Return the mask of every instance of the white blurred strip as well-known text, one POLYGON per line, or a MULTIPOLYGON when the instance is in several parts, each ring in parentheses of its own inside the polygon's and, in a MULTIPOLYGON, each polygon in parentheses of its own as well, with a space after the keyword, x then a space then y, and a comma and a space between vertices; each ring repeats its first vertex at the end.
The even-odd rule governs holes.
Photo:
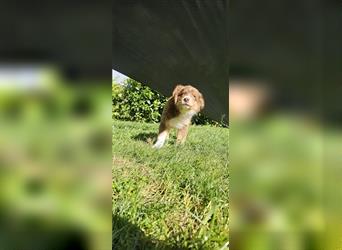
POLYGON ((18 64, 8 65, 0 64, 0 90, 32 90, 45 89, 51 86, 56 78, 57 74, 56 70, 51 67, 45 65, 25 64, 18 64))

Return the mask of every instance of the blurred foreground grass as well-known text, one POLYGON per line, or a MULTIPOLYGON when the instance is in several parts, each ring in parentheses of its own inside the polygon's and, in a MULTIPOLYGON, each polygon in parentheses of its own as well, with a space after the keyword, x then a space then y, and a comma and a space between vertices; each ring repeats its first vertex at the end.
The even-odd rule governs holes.
POLYGON ((1 85, 0 98, 0 249, 36 249, 92 249, 97 250, 110 249, 111 211, 110 191, 111 175, 109 166, 111 157, 110 127, 111 119, 111 100, 110 86, 104 88, 95 81, 92 85, 71 85, 53 78, 55 82, 47 87, 25 88, 19 86, 1 85))
POLYGON ((340 129, 326 126, 320 121, 301 113, 287 113, 280 111, 262 119, 250 120, 248 122, 232 121, 230 129, 231 176, 230 189, 230 244, 233 249, 271 250, 275 249, 294 250, 308 249, 312 250, 331 249, 342 249, 341 239, 342 231, 341 225, 342 192, 340 187, 341 173, 342 134, 340 129))

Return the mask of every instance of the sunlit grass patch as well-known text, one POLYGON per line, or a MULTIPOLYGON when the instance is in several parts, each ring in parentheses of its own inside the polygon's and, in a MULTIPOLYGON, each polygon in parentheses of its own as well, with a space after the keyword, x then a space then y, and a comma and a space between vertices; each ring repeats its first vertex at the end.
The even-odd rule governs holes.
POLYGON ((151 144, 155 137, 159 125, 131 122, 113 121, 113 239, 114 249, 132 249, 138 245, 143 249, 170 249, 174 248, 195 249, 219 249, 228 242, 228 181, 229 177, 228 168, 228 145, 229 129, 206 126, 194 126, 190 128, 190 133, 185 145, 178 147, 175 143, 174 133, 165 147, 159 150, 152 149, 151 144))

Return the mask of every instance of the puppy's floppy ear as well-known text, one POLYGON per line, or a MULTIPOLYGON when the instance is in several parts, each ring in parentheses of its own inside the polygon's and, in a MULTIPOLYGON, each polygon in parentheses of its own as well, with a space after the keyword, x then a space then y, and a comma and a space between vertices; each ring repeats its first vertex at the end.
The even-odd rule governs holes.
POLYGON ((199 92, 199 98, 200 110, 204 110, 203 109, 205 105, 205 103, 203 95, 199 92))
POLYGON ((173 96, 175 104, 177 103, 177 98, 179 93, 184 87, 184 85, 177 85, 173 91, 172 98, 173 96))

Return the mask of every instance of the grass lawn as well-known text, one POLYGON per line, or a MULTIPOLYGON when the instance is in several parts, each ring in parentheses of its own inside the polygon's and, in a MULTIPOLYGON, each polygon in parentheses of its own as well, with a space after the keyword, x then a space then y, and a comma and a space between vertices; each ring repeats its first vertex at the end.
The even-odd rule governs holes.
POLYGON ((220 128, 205 126, 192 126, 186 143, 182 146, 175 145, 175 132, 171 134, 169 142, 160 150, 151 149, 152 141, 155 139, 159 124, 150 124, 133 122, 113 121, 113 169, 113 249, 227 249, 229 232, 228 225, 229 212, 228 207, 229 176, 228 167, 228 146, 229 130, 225 128, 220 128))

